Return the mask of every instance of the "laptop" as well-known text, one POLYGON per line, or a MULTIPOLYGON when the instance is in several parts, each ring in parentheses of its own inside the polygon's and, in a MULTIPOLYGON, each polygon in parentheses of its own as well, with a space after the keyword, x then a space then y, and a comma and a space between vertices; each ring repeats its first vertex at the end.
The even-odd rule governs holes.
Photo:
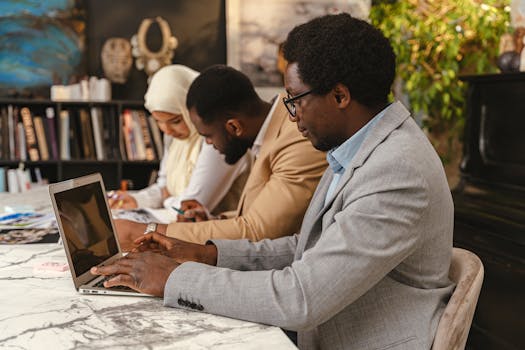
POLYGON ((103 276, 97 276, 90 273, 91 267, 110 264, 123 256, 116 234, 115 228, 107 199, 102 177, 99 173, 81 177, 49 185, 49 191, 60 234, 68 261, 75 288, 81 294, 93 294, 139 296, 151 296, 133 290, 127 287, 117 287, 105 288, 102 283, 109 277, 103 276))

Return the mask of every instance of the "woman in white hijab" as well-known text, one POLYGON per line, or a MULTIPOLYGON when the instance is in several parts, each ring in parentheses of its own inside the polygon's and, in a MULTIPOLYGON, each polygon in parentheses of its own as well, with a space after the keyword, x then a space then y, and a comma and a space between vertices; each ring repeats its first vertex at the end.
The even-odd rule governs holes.
POLYGON ((186 107, 186 95, 191 84, 199 73, 185 66, 179 65, 170 65, 162 68, 153 75, 145 96, 145 106, 157 122, 159 127, 164 133, 164 155, 161 161, 158 178, 156 183, 136 193, 119 192, 109 202, 112 208, 130 209, 138 207, 161 208, 181 207, 181 203, 187 201, 196 201, 213 211, 222 200, 229 191, 228 203, 222 203, 220 210, 231 210, 235 209, 244 181, 250 161, 245 156, 234 165, 229 165, 224 161, 224 157, 203 139, 197 132, 189 117, 189 113, 186 107), (235 181, 235 188, 231 188, 235 181))

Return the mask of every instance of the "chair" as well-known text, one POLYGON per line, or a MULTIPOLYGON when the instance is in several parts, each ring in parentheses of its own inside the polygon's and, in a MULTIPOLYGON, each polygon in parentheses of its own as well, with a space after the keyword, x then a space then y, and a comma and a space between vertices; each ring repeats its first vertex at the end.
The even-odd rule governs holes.
POLYGON ((449 278, 456 283, 456 287, 449 301, 439 322, 433 344, 432 350, 461 350, 465 348, 466 342, 476 307, 483 280, 484 272, 483 264, 477 255, 467 250, 457 248, 453 248, 452 260, 449 272, 449 278))

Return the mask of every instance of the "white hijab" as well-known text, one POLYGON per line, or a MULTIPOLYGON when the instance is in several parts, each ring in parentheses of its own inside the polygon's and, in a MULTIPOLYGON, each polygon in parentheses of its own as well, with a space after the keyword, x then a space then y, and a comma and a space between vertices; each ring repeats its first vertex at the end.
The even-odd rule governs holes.
POLYGON ((166 162, 166 176, 167 180, 166 187, 171 196, 177 196, 181 195, 189 183, 193 169, 201 149, 202 140, 191 121, 189 116, 189 112, 186 107, 186 95, 191 84, 199 73, 183 65, 170 65, 162 68, 155 73, 152 78, 145 96, 145 106, 150 112, 159 111, 182 115, 184 121, 188 127, 190 132, 189 136, 184 139, 173 138, 168 150, 164 157, 167 157, 166 162))

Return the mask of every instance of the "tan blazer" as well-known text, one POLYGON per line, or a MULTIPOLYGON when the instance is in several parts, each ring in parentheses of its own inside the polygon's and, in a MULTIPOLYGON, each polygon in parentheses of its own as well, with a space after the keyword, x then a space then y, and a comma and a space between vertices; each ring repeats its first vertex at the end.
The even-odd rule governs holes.
POLYGON ((210 239, 240 239, 244 238, 256 241, 266 238, 276 238, 287 235, 291 235, 299 231, 304 214, 322 174, 327 166, 325 153, 315 150, 309 140, 303 137, 297 129, 296 125, 288 120, 288 113, 283 104, 279 102, 273 114, 262 144, 259 155, 253 166, 240 199, 236 214, 233 218, 195 223, 173 223, 168 225, 167 232, 168 236, 192 242, 203 243, 210 239))

